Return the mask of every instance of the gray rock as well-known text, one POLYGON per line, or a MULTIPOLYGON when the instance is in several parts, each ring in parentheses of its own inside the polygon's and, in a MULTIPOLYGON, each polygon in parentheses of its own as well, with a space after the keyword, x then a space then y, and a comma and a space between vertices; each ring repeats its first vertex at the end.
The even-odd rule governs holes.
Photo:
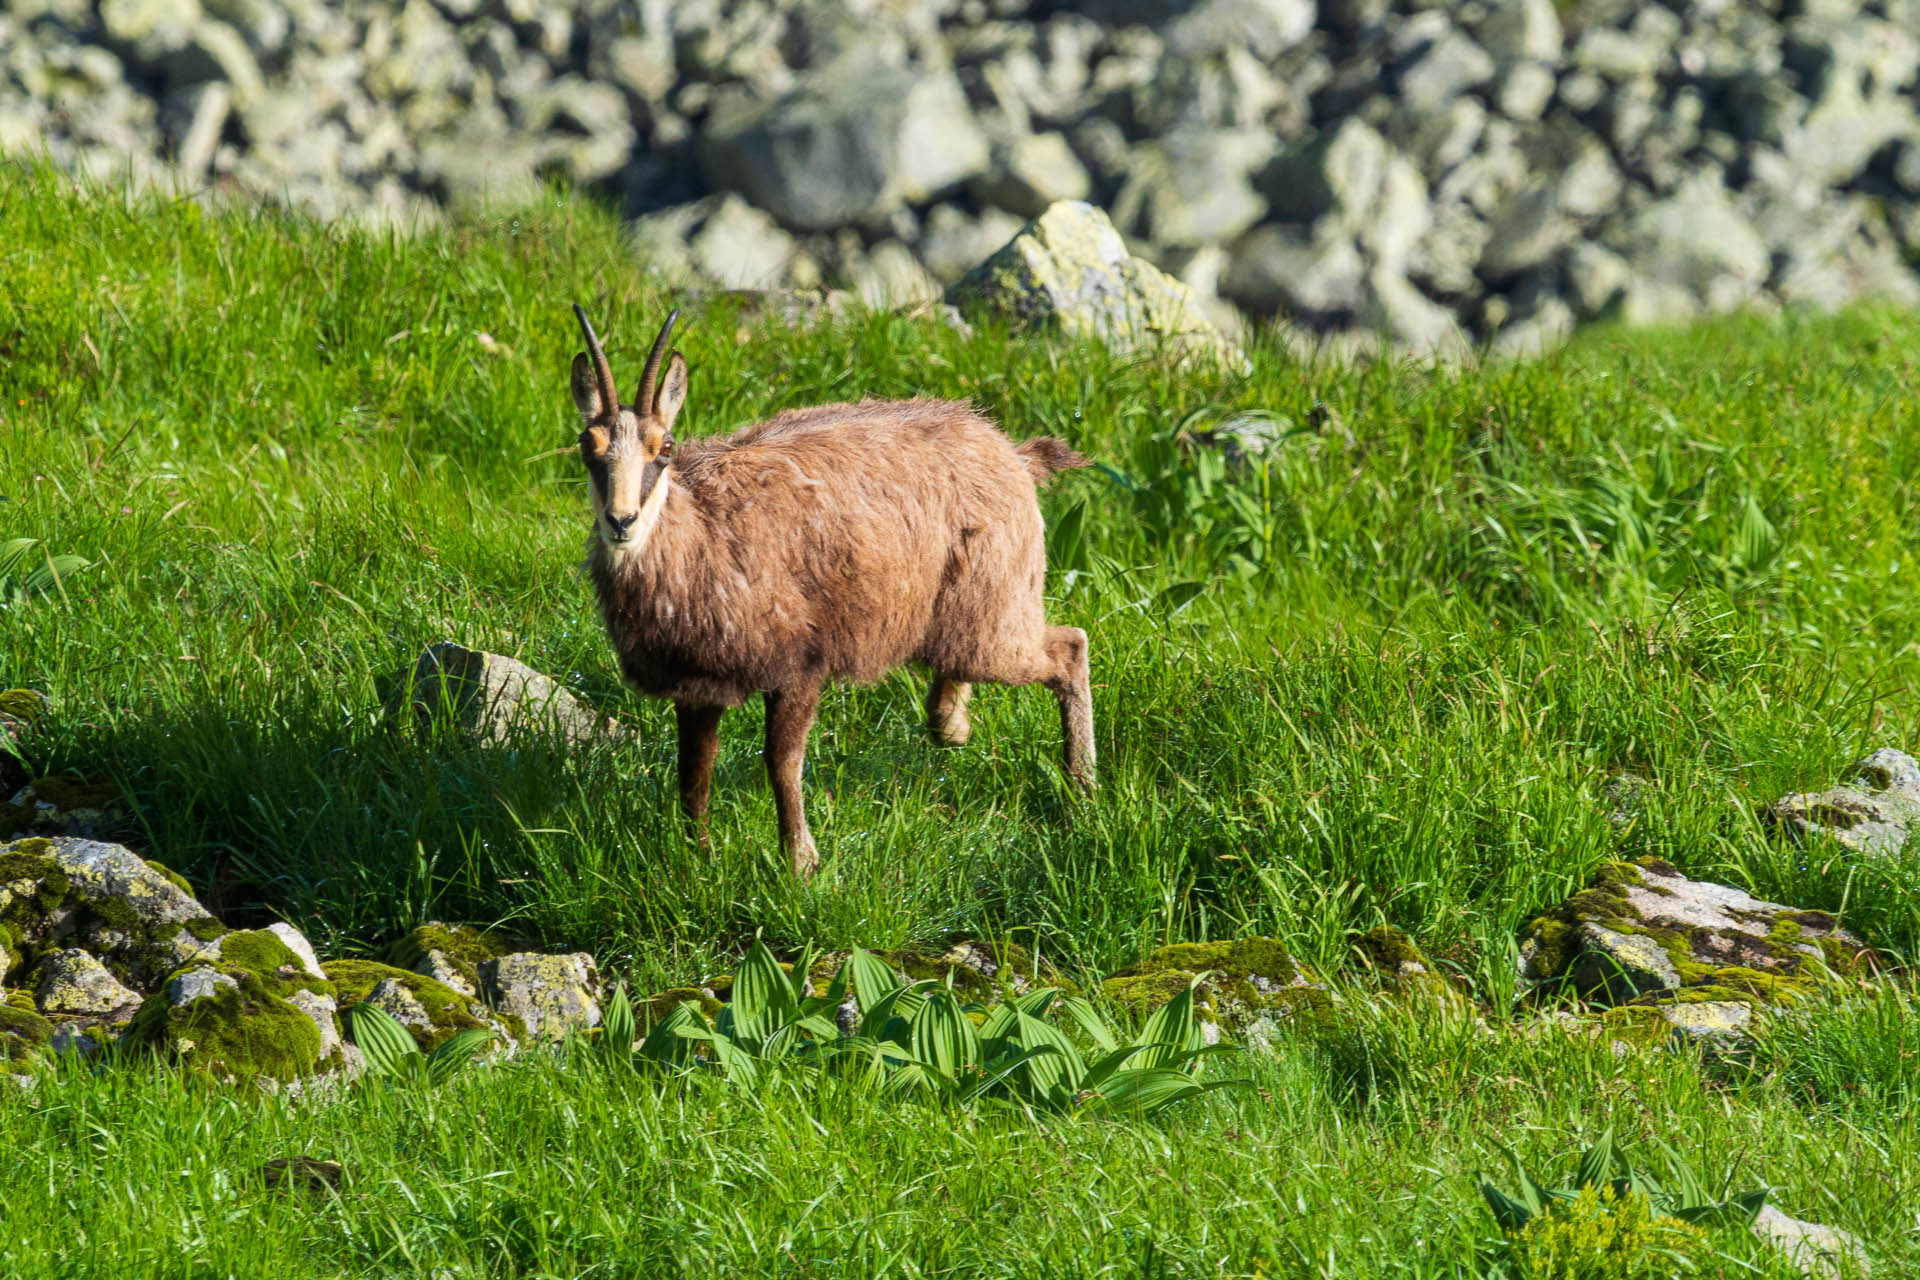
POLYGON ((1433 222, 1432 210, 1428 200, 1427 185, 1416 168, 1401 156, 1389 157, 1383 173, 1378 195, 1360 229, 1360 242, 1370 253, 1376 268, 1398 275, 1404 273, 1407 262, 1433 222))
POLYGON ((265 927, 266 931, 277 936, 300 961, 302 966, 310 976, 325 981, 325 975, 312 945, 300 931, 286 922, 276 922, 265 927))
POLYGON ((403 697, 417 722, 426 723, 445 711, 463 734, 476 742, 505 744, 522 732, 552 733, 575 745, 608 738, 618 728, 552 679, 511 658, 466 648, 451 642, 439 642, 425 649, 410 671, 397 676, 389 707, 403 697))
POLYGON ((549 955, 522 953, 483 961, 479 967, 483 996, 493 1008, 521 1019, 530 1040, 560 1040, 569 1031, 584 1031, 600 1024, 599 979, 593 959, 589 954, 549 955))
POLYGON ((1221 293, 1250 312, 1263 315, 1280 314, 1326 318, 1355 316, 1365 301, 1366 263, 1353 236, 1331 222, 1314 233, 1272 224, 1259 226, 1237 244, 1221 283, 1221 293))
POLYGON ((991 163, 987 173, 973 182, 971 189, 976 199, 1025 218, 1036 217, 1056 201, 1085 201, 1092 192, 1091 178, 1063 134, 1054 131, 1023 135, 993 149, 991 163))
POLYGON ((648 269, 673 282, 704 282, 728 289, 770 289, 786 284, 798 243, 769 216, 730 191, 639 218, 630 225, 627 238, 635 257, 648 269))
POLYGON ((1511 67, 1501 75, 1493 93, 1497 109, 1504 115, 1516 121, 1529 122, 1539 119, 1556 92, 1557 78, 1552 69, 1540 63, 1520 62, 1511 67))
POLYGON ((1570 52, 1570 61, 1577 68, 1618 83, 1651 77, 1660 70, 1667 53, 1660 45, 1647 42, 1627 31, 1602 26, 1588 29, 1570 52))
POLYGON ((1593 922, 1579 925, 1578 951, 1566 974, 1580 993, 1609 1004, 1624 1004, 1644 994, 1675 990, 1681 986, 1680 972, 1661 944, 1649 936, 1619 932, 1593 922))
POLYGON ((1378 196, 1390 149, 1379 133, 1361 120, 1350 117, 1335 127, 1286 148, 1261 172, 1255 184, 1270 202, 1275 216, 1292 222, 1309 223, 1332 211, 1358 220, 1378 196))
POLYGON ((35 1004, 41 1015, 106 1015, 138 1005, 143 997, 119 981, 92 955, 81 949, 66 949, 44 955, 36 969, 35 1004))
POLYGON ((1269 60, 1309 37, 1316 19, 1316 0, 1200 0, 1165 24, 1167 47, 1177 53, 1206 53, 1243 48, 1260 60, 1269 60))
POLYGON ((1528 359, 1541 357, 1564 343, 1574 330, 1577 318, 1569 305, 1557 295, 1548 294, 1531 300, 1522 316, 1503 325, 1493 338, 1489 348, 1496 357, 1511 359, 1528 359))
POLYGON ((1560 248, 1573 240, 1578 226, 1561 211, 1559 183, 1543 180, 1512 198, 1493 219, 1486 251, 1479 263, 1480 275, 1496 284, 1537 268, 1552 259, 1560 248))
POLYGON ((1564 261, 1563 272, 1570 295, 1579 314, 1590 319, 1600 316, 1620 299, 1632 280, 1632 270, 1624 259, 1592 241, 1582 241, 1572 246, 1564 261))
POLYGON ((1771 263, 1770 252, 1749 223, 1739 214, 1722 186, 1698 182, 1632 216, 1608 236, 1609 245, 1635 265, 1637 272, 1651 281, 1680 287, 1697 296, 1730 284, 1735 298, 1751 297, 1767 280, 1771 263))
POLYGON ((177 974, 166 985, 164 995, 169 1007, 182 1007, 204 998, 215 998, 223 988, 238 989, 238 982, 234 978, 209 967, 197 967, 177 974))
POLYGON ((1680 1039, 1707 1049, 1724 1049, 1736 1047, 1746 1039, 1754 1023, 1753 1006, 1739 1001, 1697 1001, 1656 1005, 1658 1013, 1680 1039))
POLYGON ((1396 88, 1399 98, 1406 108, 1417 112, 1438 110, 1454 98, 1485 85, 1492 80, 1495 70, 1494 59, 1460 31, 1450 31, 1435 41, 1412 62, 1398 70, 1396 88))
POLYGON ((1764 1205, 1751 1224, 1754 1235, 1781 1253, 1807 1276, 1825 1280, 1839 1280, 1843 1276, 1865 1277, 1870 1273, 1866 1249, 1858 1238, 1841 1229, 1793 1218, 1772 1205, 1764 1205))
POLYGON ((816 231, 875 216, 904 201, 924 200, 985 170, 988 158, 987 142, 972 118, 963 91, 951 74, 926 75, 904 72, 879 72, 857 78, 821 77, 771 103, 715 112, 702 129, 697 150, 703 174, 715 187, 739 192, 789 226, 816 231))
POLYGON ((1121 225, 1135 223, 1148 241, 1165 247, 1188 247, 1230 240, 1255 224, 1268 204, 1253 188, 1249 177, 1273 155, 1272 139, 1259 131, 1181 129, 1135 148, 1131 177, 1116 203, 1116 216, 1121 225), (1127 216, 1137 206, 1138 219, 1127 216))
POLYGON ((1787 794, 1768 808, 1767 818, 1796 839, 1828 838, 1853 853, 1888 858, 1901 856, 1920 821, 1920 763, 1904 752, 1881 748, 1856 763, 1854 784, 1820 792, 1787 794))
POLYGON ((1493 0, 1484 19, 1475 28, 1476 37, 1501 70, 1509 73, 1518 66, 1557 63, 1563 52, 1563 28, 1552 0, 1493 0))
POLYGON ((1891 173, 1896 185, 1909 196, 1920 197, 1920 137, 1902 144, 1891 173))
POLYGON ((1407 275, 1434 297, 1466 299, 1476 294, 1481 290, 1475 267, 1485 253, 1491 235, 1489 225, 1464 203, 1451 203, 1433 208, 1432 224, 1415 249, 1407 264, 1407 275))
POLYGON ((470 998, 477 997, 477 989, 462 970, 442 951, 429 949, 413 967, 413 971, 438 982, 452 990, 470 998))
POLYGON ((959 279, 1010 241, 1024 225, 1021 218, 990 207, 977 216, 968 214, 955 205, 941 204, 928 211, 917 248, 920 260, 936 279, 949 284, 959 279))
POLYGON ((1419 355, 1455 360, 1467 354, 1471 347, 1452 312, 1432 301, 1399 274, 1377 267, 1368 277, 1367 299, 1359 314, 1359 324, 1389 339, 1396 348, 1419 355))
POLYGON ((1424 113, 1397 107, 1389 123, 1388 134, 1403 155, 1413 162, 1423 174, 1436 179, 1472 154, 1486 126, 1487 110, 1476 98, 1460 96, 1438 110, 1424 113))
POLYGON ((848 271, 848 284, 869 308, 888 309, 933 301, 942 297, 942 285, 923 267, 910 249, 898 239, 889 239, 873 246, 848 271))
POLYGON ((1027 225, 1009 244, 949 289, 947 299, 960 308, 978 307, 1021 326, 1053 327, 1068 335, 1095 338, 1124 349, 1163 347, 1181 354, 1238 364, 1243 358, 1205 313, 1191 290, 1130 253, 1105 214, 1089 205, 1063 201, 1027 225))
POLYGON ((424 1003, 401 981, 388 977, 376 984, 360 1002, 379 1009, 410 1030, 429 1032, 435 1030, 433 1020, 424 1003))
POLYGON ((319 1060, 326 1061, 344 1048, 345 1043, 341 1035, 337 1014, 337 1003, 334 997, 317 992, 301 989, 288 996, 287 1002, 312 1020, 320 1036, 319 1060))

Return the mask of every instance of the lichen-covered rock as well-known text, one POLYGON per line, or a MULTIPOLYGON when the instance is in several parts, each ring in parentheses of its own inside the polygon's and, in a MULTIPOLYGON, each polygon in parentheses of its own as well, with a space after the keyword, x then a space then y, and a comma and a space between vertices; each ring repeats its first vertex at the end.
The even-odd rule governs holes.
POLYGON ((422 1051, 430 1051, 461 1031, 484 1028, 504 1040, 522 1039, 520 1022, 511 1015, 494 1016, 479 1002, 421 974, 372 961, 358 960, 334 960, 323 967, 336 989, 339 1008, 351 1031, 351 1010, 364 1000, 406 1025, 422 1051))
POLYGON ((426 976, 468 997, 479 994, 479 966, 484 962, 519 950, 512 940, 494 930, 430 921, 413 930, 386 950, 386 962, 426 976))
POLYGON ((1446 1007, 1465 1008, 1466 998, 1435 969, 1404 931, 1392 926, 1381 926, 1359 936, 1354 942, 1354 950, 1363 965, 1380 983, 1385 991, 1399 997, 1426 1000, 1446 1007))
POLYGON ((1827 837, 1854 853, 1894 858, 1908 848, 1914 830, 1920 827, 1920 763, 1907 753, 1885 748, 1874 751, 1855 765, 1855 783, 1820 792, 1790 794, 1775 802, 1766 813, 1770 820, 1797 839, 1827 837))
MULTIPOLYGON (((1858 967, 1862 945, 1827 912, 1804 911, 1754 898, 1740 889, 1687 879, 1665 861, 1649 858, 1633 863, 1610 863, 1594 884, 1531 923, 1519 952, 1524 977, 1543 986, 1568 984, 1581 996, 1602 1005, 1742 1004, 1753 1008, 1813 992, 1826 972, 1848 973, 1858 967)), ((1703 1023, 1708 1013, 1669 1021, 1703 1023)))
POLYGON ((1087 203, 1064 201, 1051 206, 996 253, 948 289, 947 300, 964 310, 972 307, 1018 327, 1053 328, 1066 335, 1100 340, 1123 350, 1157 347, 1238 366, 1244 358, 1213 323, 1190 288, 1130 253, 1105 213, 1087 203))
POLYGON ((570 1030, 585 1031, 600 1024, 599 979, 593 958, 585 953, 554 955, 518 953, 484 961, 479 967, 480 989, 488 1004, 522 1024, 529 1039, 559 1040, 570 1030))
POLYGON ((424 650, 410 671, 395 677, 387 702, 390 709, 405 699, 418 723, 430 723, 436 715, 448 713, 464 735, 480 743, 504 743, 520 732, 548 732, 575 746, 618 734, 617 726, 555 681, 512 658, 467 648, 451 642, 438 642, 424 650))
POLYGON ((54 1034, 53 1025, 45 1018, 30 1009, 22 1008, 9 1002, 0 1002, 0 1061, 19 1061, 37 1056, 38 1052, 48 1046, 54 1034))
POLYGON ((92 955, 79 948, 46 953, 41 959, 35 971, 35 1002, 42 1015, 106 1015, 136 1007, 141 1003, 141 995, 122 984, 92 955))
POLYGON ((293 999, 304 992, 331 998, 331 987, 308 976, 296 956, 272 935, 260 931, 224 963, 196 965, 176 973, 159 993, 147 999, 127 1029, 126 1043, 163 1052, 187 1068, 227 1083, 258 1080, 287 1083, 338 1067, 338 1037, 329 1042, 309 1010, 293 999), (237 958, 242 954, 259 969, 243 967, 237 958))
POLYGON ((46 951, 83 948, 106 966, 116 979, 138 990, 148 990, 179 967, 209 956, 209 946, 227 932, 187 890, 177 876, 117 845, 70 837, 46 837, 0 845, 0 975, 33 963, 46 951))
POLYGON ((1205 974, 1196 992, 1196 1006, 1209 1042, 1218 1040, 1223 1033, 1255 1042, 1271 1036, 1279 1027, 1290 1025, 1323 1030, 1333 1017, 1328 985, 1311 968, 1296 960, 1274 939, 1257 937, 1230 941, 1177 944, 1156 949, 1143 961, 1110 974, 1101 982, 1102 993, 1113 1003, 1142 1017, 1160 1007, 1205 974))
POLYGON ((277 938, 294 954, 306 972, 312 977, 324 980, 325 975, 316 953, 309 940, 296 927, 284 922, 277 922, 267 926, 265 931, 277 938))
POLYGON ((15 790, 6 803, 0 806, 0 839, 10 839, 33 834, 96 837, 107 834, 124 822, 124 814, 116 806, 120 791, 110 784, 63 776, 50 776, 36 779, 15 790))

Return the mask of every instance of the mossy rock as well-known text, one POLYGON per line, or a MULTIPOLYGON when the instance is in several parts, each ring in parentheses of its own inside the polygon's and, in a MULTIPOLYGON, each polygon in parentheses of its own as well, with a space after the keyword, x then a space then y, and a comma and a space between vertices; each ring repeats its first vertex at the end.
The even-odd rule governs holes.
POLYGON ((1256 937, 1236 940, 1177 944, 1157 949, 1143 961, 1110 974, 1102 981, 1101 992, 1110 1002, 1136 1016, 1145 1017, 1200 979, 1196 992, 1196 1009, 1211 1039, 1222 1033, 1257 1039, 1282 1025, 1315 1033, 1331 1030, 1337 1018, 1330 992, 1321 977, 1271 938, 1256 937))
POLYGON ((430 977, 464 994, 475 995, 480 989, 479 966, 488 961, 523 950, 515 940, 495 930, 466 925, 431 921, 417 927, 387 948, 382 957, 386 963, 430 977))
POLYGON ((1669 863, 1648 857, 1632 863, 1609 863, 1591 885, 1532 922, 1522 936, 1522 975, 1546 991, 1570 986, 1576 995, 1603 1007, 1739 1003, 1754 1009, 1811 995, 1836 976, 1862 971, 1866 949, 1829 914, 1765 902, 1734 888, 1688 879, 1669 863))
POLYGON ((28 838, 0 845, 0 940, 8 972, 34 964, 45 951, 81 947, 96 956, 118 980, 137 990, 149 991, 182 966, 207 958, 208 944, 227 932, 186 889, 183 880, 116 844, 64 836, 28 838))
POLYGON ((127 1029, 126 1044, 162 1052, 190 1070, 227 1083, 260 1080, 288 1083, 339 1067, 339 1052, 328 1053, 326 1039, 314 1018, 275 992, 267 981, 244 969, 198 966, 177 972, 163 990, 145 1001, 127 1029))
POLYGON ((481 1029, 520 1040, 525 1031, 511 1015, 493 1013, 478 1001, 424 975, 375 961, 344 959, 326 963, 323 968, 336 990, 341 1015, 351 1029, 351 1008, 372 997, 377 1005, 406 1026, 423 1052, 430 1051, 463 1030, 481 1029))
POLYGON ((1356 937, 1352 949, 1365 973, 1387 994, 1402 999, 1428 1001, 1445 1007, 1463 1009, 1469 1004, 1464 994, 1441 975, 1405 932, 1393 926, 1380 926, 1356 937))
POLYGON ((33 780, 14 792, 0 815, 0 838, 16 838, 24 834, 99 836, 124 823, 124 812, 119 806, 120 790, 112 784, 64 775, 48 775, 33 780))
POLYGON ((676 987, 657 992, 637 1001, 632 1004, 637 1029, 643 1036, 654 1026, 682 1005, 692 1001, 709 1020, 716 1017, 724 1005, 711 990, 699 987, 676 987))
POLYGON ((37 1057, 51 1041, 54 1029, 52 1023, 30 1008, 21 1008, 10 1001, 0 1004, 0 1060, 18 1061, 37 1057))

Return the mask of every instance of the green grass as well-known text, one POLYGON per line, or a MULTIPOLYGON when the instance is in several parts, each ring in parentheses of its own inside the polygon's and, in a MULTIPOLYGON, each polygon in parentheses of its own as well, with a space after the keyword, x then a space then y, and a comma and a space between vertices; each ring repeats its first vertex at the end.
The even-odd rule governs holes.
MULTIPOLYGON (((679 342, 693 369, 683 433, 724 432, 788 405, 864 396, 967 395, 1016 435, 1063 434, 1107 468, 1066 477, 1042 499, 1055 528, 1055 615, 1090 631, 1103 790, 1081 803, 1058 772, 1058 720, 1043 690, 982 690, 969 748, 937 751, 919 726, 923 672, 826 696, 806 778, 822 874, 795 885, 777 854, 754 705, 723 721, 711 854, 694 849, 673 813, 671 709, 622 692, 578 565, 589 523, 565 382, 581 300, 630 378, 668 306, 602 211, 566 197, 410 242, 74 190, 44 171, 2 168, 0 186, 0 540, 30 536, 92 565, 0 616, 0 685, 45 689, 56 709, 33 764, 109 778, 138 816, 129 841, 188 876, 234 923, 288 917, 332 954, 368 951, 427 917, 503 923, 545 948, 584 947, 641 990, 727 967, 758 928, 777 946, 880 946, 1013 933, 1084 974, 1115 968, 1168 941, 1264 932, 1337 969, 1356 930, 1393 922, 1468 983, 1496 1022, 1511 1008, 1513 931, 1615 857, 1648 853, 1797 906, 1832 908, 1895 957, 1920 945, 1920 864, 1873 866, 1777 843, 1755 817, 1780 792, 1828 785, 1869 746, 1920 746, 1919 320, 1888 311, 1723 321, 1682 333, 1595 332, 1535 364, 1304 366, 1260 345, 1244 378, 884 315, 800 333, 724 305, 689 307, 679 342), (639 746, 479 749, 383 728, 374 683, 443 637, 520 656, 640 729, 639 746), (1289 432, 1262 467, 1229 469, 1190 437, 1248 410, 1289 432), (1623 836, 1606 823, 1605 780, 1626 770, 1655 780, 1643 817, 1623 836), (1352 435, 1312 427, 1323 403, 1352 435)), ((1866 1233, 1886 1266, 1915 1260, 1912 1022, 1851 1013, 1825 1026, 1804 1069, 1702 1085, 1695 1062, 1398 1033, 1405 1069, 1355 1071, 1349 1054, 1297 1045, 1257 1067, 1268 1098, 1209 1098, 1156 1125, 946 1120, 807 1091, 758 1098, 637 1088, 532 1065, 482 1074, 422 1109, 367 1095, 297 1109, 135 1073, 0 1095, 12 1273, 88 1274, 87 1257, 146 1257, 148 1274, 227 1273, 303 1256, 316 1274, 633 1272, 642 1258, 748 1274, 1241 1275, 1465 1275, 1477 1214, 1469 1178, 1507 1137, 1553 1153, 1619 1120, 1720 1161, 1740 1152, 1793 1210, 1866 1233), (339 1206, 261 1199, 241 1186, 246 1161, 299 1148, 364 1171, 339 1206)))

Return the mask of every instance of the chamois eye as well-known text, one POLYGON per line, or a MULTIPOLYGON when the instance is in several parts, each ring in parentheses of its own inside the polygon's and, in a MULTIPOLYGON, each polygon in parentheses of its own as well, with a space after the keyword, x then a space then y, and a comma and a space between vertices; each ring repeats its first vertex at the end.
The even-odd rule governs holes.
POLYGON ((670 437, 663 440, 657 455, 659 459, 665 460, 671 457, 673 449, 673 442, 670 437))

